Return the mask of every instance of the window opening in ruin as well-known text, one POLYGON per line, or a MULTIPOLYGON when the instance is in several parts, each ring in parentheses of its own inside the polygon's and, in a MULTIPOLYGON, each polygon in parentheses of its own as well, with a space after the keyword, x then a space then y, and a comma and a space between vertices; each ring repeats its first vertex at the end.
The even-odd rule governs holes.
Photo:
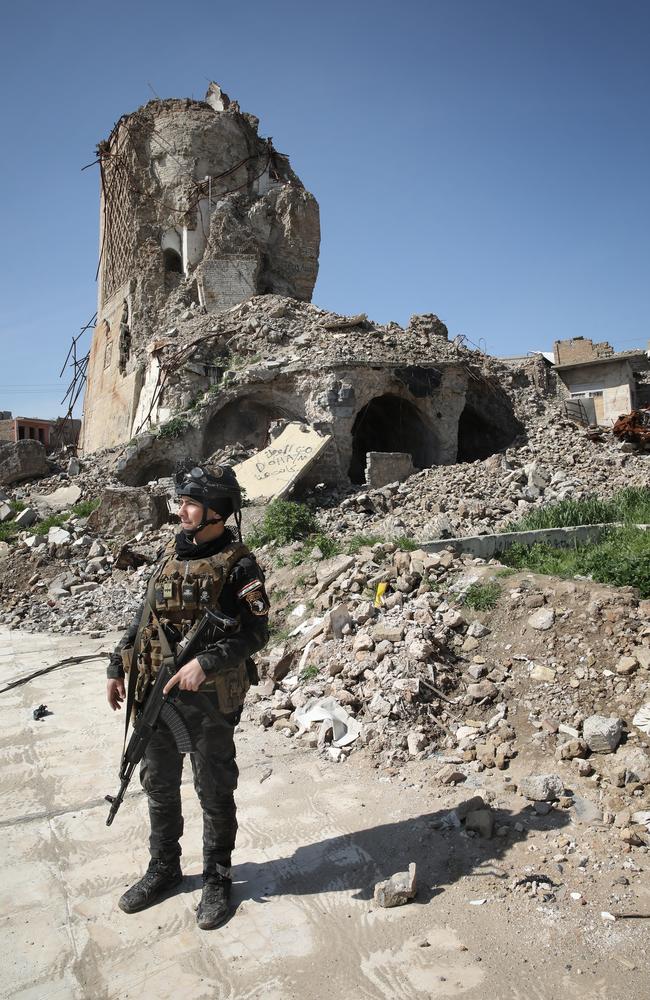
POLYGON ((358 412, 352 430, 352 456, 348 472, 351 482, 360 484, 365 481, 366 452, 398 452, 411 454, 415 467, 420 469, 429 467, 436 462, 436 441, 417 408, 408 400, 392 394, 385 394, 372 400, 358 412))
POLYGON ((166 273, 171 273, 184 274, 183 265, 181 256, 175 249, 168 247, 163 250, 164 267, 166 273))
POLYGON ((44 429, 42 428, 38 428, 38 440, 42 443, 44 443, 44 429))
POLYGON ((30 439, 34 439, 35 437, 35 431, 34 427, 29 427, 29 437, 30 439))
POLYGON ((125 300, 120 322, 119 345, 119 370, 122 375, 126 375, 127 364, 130 356, 131 342, 131 334, 129 326, 129 311, 127 302, 125 300))
POLYGON ((18 439, 20 440, 24 440, 25 438, 25 427, 21 424, 18 428, 18 439))

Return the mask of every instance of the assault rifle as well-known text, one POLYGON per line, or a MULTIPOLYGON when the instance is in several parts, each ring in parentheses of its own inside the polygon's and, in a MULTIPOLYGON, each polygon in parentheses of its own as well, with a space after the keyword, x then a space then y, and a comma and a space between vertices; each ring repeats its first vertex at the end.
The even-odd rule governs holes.
POLYGON ((111 804, 106 824, 110 826, 121 804, 136 767, 141 760, 152 736, 161 721, 168 725, 180 753, 191 753, 193 749, 191 738, 182 711, 176 703, 180 693, 176 684, 167 695, 163 695, 163 688, 176 671, 203 650, 215 644, 225 636, 238 632, 239 620, 209 609, 184 638, 171 623, 159 623, 169 647, 176 645, 176 653, 171 657, 165 657, 150 691, 135 718, 130 739, 123 753, 119 772, 120 788, 116 796, 106 795, 105 800, 111 804))

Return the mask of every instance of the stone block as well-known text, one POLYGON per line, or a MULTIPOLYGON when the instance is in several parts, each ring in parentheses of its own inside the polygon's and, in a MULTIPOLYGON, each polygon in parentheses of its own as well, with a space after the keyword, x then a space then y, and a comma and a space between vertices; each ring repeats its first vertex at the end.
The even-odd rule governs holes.
POLYGON ((68 544, 71 540, 71 533, 60 527, 54 526, 49 529, 47 539, 48 544, 56 546, 68 544))
POLYGON ((0 484, 8 485, 42 477, 48 474, 49 470, 44 445, 35 440, 28 439, 15 442, 0 443, 0 484))
POLYGON ((162 494, 149 493, 146 489, 134 487, 108 487, 102 494, 99 505, 90 515, 87 522, 88 529, 106 538, 125 537, 135 535, 144 528, 150 527, 156 529, 170 520, 166 497, 162 494))
POLYGON ((82 492, 79 486, 72 484, 73 485, 63 486, 49 494, 35 495, 31 498, 35 507, 44 515, 53 512, 60 512, 68 509, 78 503, 82 496, 82 492))
POLYGON ((13 518, 14 512, 11 507, 6 503, 0 500, 0 523, 3 523, 13 518))
POLYGON ((407 453, 375 452, 366 452, 365 483, 372 488, 378 489, 390 483, 403 481, 413 474, 415 470, 411 454, 407 453))
POLYGON ((29 507, 26 507, 15 516, 15 523, 20 526, 21 529, 30 527, 33 524, 39 519, 36 511, 29 507))
POLYGON ((354 565, 355 561, 353 556, 339 555, 320 562, 316 568, 316 577, 322 591, 333 582, 339 576, 354 565))
POLYGON ((533 801, 555 801, 561 796, 564 789, 564 783, 561 777, 557 774, 532 774, 524 777, 519 781, 519 790, 525 797, 533 801))
POLYGON ((473 700, 478 701, 485 699, 493 700, 498 695, 498 689, 494 683, 487 679, 484 679, 478 682, 467 685, 467 693, 473 700))
POLYGON ((595 753, 613 753, 620 742, 623 730, 623 720, 619 718, 594 715, 584 720, 583 727, 583 736, 590 750, 595 753))

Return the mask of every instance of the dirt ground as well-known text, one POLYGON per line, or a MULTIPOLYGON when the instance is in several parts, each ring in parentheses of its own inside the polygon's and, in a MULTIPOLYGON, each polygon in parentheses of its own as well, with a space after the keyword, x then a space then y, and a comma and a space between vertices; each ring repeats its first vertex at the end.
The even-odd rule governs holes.
POLYGON ((431 780, 431 763, 416 760, 399 776, 381 775, 360 753, 337 765, 280 733, 243 721, 238 739, 240 769, 238 846, 235 857, 235 914, 225 927, 205 933, 196 928, 194 910, 200 894, 200 813, 189 777, 185 784, 184 881, 175 895, 142 914, 127 916, 116 907, 118 896, 146 867, 147 803, 135 787, 110 828, 106 827, 106 792, 115 792, 122 723, 104 701, 104 662, 97 654, 111 642, 1 631, 0 690, 21 677, 25 682, 0 694, 0 822, 4 845, 0 889, 0 996, 14 1000, 119 1000, 133 997, 298 1000, 459 997, 504 1000, 647 1000, 650 982, 645 960, 648 921, 638 917, 604 920, 600 913, 650 914, 650 881, 644 869, 647 853, 604 853, 598 831, 576 825, 571 813, 559 810, 540 817, 510 788, 507 773, 476 774, 463 787, 444 789, 431 780), (509 833, 486 840, 443 826, 450 807, 474 794, 485 794, 488 780, 492 806, 509 833), (382 911, 372 900, 375 882, 409 866, 417 862, 418 897, 406 906, 382 911), (95 656, 25 681, 32 673, 67 656, 95 656), (538 873, 553 881, 552 892, 529 896, 527 886, 538 873), (52 713, 36 723, 31 710, 44 702, 52 713))

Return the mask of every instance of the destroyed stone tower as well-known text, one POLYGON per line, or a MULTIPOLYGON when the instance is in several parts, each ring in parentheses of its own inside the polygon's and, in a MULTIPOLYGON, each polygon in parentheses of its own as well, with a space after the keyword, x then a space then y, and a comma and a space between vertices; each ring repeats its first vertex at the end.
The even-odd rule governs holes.
POLYGON ((90 354, 82 436, 84 452, 127 442, 148 415, 142 395, 156 338, 171 337, 178 318, 196 311, 204 315, 227 310, 252 296, 273 293, 309 302, 317 276, 320 235, 318 204, 293 172, 286 157, 275 150, 271 140, 258 136, 258 119, 244 112, 213 82, 203 101, 173 99, 153 101, 118 120, 108 139, 97 146, 101 174, 100 247, 97 320, 90 354))

